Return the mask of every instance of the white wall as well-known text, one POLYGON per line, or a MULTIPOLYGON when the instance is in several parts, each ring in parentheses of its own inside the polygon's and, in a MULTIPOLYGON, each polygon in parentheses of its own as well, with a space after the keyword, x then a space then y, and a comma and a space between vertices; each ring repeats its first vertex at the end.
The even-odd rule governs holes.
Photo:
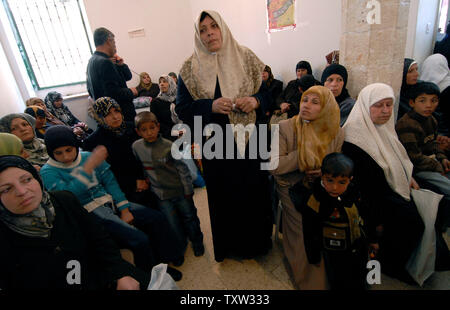
POLYGON ((192 11, 192 25, 189 29, 193 29, 193 24, 202 10, 209 9, 215 10, 221 14, 237 41, 253 50, 261 60, 271 67, 275 77, 283 80, 285 87, 288 81, 295 78, 295 65, 301 60, 306 60, 311 63, 315 77, 320 80, 322 71, 326 64, 325 55, 339 48, 341 29, 341 0, 296 0, 296 22, 297 26, 295 30, 287 30, 270 34, 270 41, 267 32, 267 19, 266 0, 190 0, 192 11))
POLYGON ((408 25, 406 42, 405 51, 405 58, 414 58, 415 37, 416 33, 417 24, 417 20, 420 0, 411 0, 410 2, 410 6, 408 20, 408 25))
POLYGON ((416 27, 414 44, 414 48, 412 58, 419 63, 419 73, 420 71, 420 64, 422 64, 426 57, 432 54, 434 47, 436 30, 438 26, 438 15, 440 0, 414 0, 419 1, 416 27), (427 34, 427 24, 429 24, 429 30, 427 34))
MULTIPOLYGON (((101 0, 84 0, 87 15, 92 32, 99 27, 106 27, 115 34, 116 44, 119 56, 123 57, 130 69, 138 73, 145 71, 149 73, 153 82, 158 82, 159 76, 173 71, 178 72, 184 60, 192 53, 193 41, 192 19, 189 1, 183 0, 101 0), (144 28, 145 37, 130 38, 128 31, 133 29, 144 28)), ((133 73, 133 78, 127 85, 136 87, 140 80, 138 74, 133 73)))
MULTIPOLYGON (((271 67, 276 77, 288 81, 295 78, 295 64, 302 59, 310 61, 315 75, 318 80, 326 63, 325 55, 339 47, 341 27, 341 1, 317 0, 296 0, 297 29, 273 33, 270 36, 270 44, 267 33, 266 0, 159 0, 146 1, 142 0, 84 0, 85 6, 91 29, 103 26, 115 33, 118 52, 135 72, 148 71, 155 82, 161 74, 173 71, 178 72, 184 60, 193 53, 194 23, 202 9, 213 9, 220 13, 228 25, 237 41, 241 44, 249 47, 267 64, 271 67), (144 27, 146 36, 131 39, 126 31, 144 27)), ((131 86, 137 85, 138 77, 134 75, 133 80, 127 84, 131 86)))
POLYGON ((25 108, 25 105, 19 90, 15 81, 13 73, 9 64, 6 57, 2 44, 0 44, 0 92, 1 96, 0 109, 0 117, 12 113, 23 112, 25 108))

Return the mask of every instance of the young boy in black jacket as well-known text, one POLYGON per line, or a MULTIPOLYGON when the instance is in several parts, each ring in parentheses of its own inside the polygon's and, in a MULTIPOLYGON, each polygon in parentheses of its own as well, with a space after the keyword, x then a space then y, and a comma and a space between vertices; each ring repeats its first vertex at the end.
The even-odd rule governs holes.
POLYGON ((360 203, 359 193, 351 182, 353 171, 353 162, 343 154, 333 152, 325 157, 322 164, 322 177, 317 179, 311 190, 303 186, 302 182, 298 183, 289 190, 291 198, 296 208, 302 215, 304 242, 308 260, 310 264, 319 264, 323 255, 329 284, 331 289, 366 289, 366 265, 368 258, 368 254, 362 226, 362 221, 359 213, 360 203))

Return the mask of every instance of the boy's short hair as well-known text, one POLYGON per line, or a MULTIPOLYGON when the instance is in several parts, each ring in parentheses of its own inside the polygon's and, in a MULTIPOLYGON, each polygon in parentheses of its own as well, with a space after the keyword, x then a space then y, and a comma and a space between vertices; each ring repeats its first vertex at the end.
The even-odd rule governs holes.
POLYGON ((333 176, 331 177, 336 177, 340 176, 347 177, 353 177, 354 164, 352 160, 347 156, 341 153, 335 153, 327 154, 323 160, 321 168, 322 175, 328 174, 333 176))
POLYGON ((423 81, 419 81, 411 90, 409 99, 415 101, 417 97, 418 97, 423 94, 432 95, 437 95, 439 99, 440 95, 440 90, 438 86, 435 83, 423 81))
POLYGON ((155 114, 151 112, 147 111, 145 111, 138 113, 135 117, 134 122, 135 120, 135 127, 138 129, 143 124, 147 122, 153 122, 157 124, 159 124, 158 120, 155 114))

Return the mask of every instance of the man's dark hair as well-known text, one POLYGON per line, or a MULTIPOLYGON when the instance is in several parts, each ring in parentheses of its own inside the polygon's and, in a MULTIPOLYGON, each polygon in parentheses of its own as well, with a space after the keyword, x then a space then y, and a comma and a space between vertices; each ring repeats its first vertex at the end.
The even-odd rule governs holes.
POLYGON ((340 176, 345 177, 349 177, 353 176, 354 164, 352 160, 344 154, 335 152, 327 155, 323 160, 321 168, 322 175, 329 174, 333 177, 337 177, 340 176))
POLYGON ((110 38, 114 38, 114 34, 110 31, 107 29, 103 27, 100 27, 95 30, 93 35, 95 47, 101 46, 101 45, 105 44, 108 39, 110 38))
POLYGON ((440 90, 438 86, 435 83, 423 81, 420 81, 412 87, 409 93, 410 94, 409 99, 415 101, 419 96, 423 94, 432 95, 437 95, 439 99, 440 95, 440 90))

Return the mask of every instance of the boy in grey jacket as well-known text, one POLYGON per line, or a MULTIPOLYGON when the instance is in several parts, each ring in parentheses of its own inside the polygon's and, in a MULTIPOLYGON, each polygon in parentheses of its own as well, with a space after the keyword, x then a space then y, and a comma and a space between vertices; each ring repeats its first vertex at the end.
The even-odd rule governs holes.
POLYGON ((204 254, 203 235, 200 228, 200 223, 193 200, 193 190, 192 179, 188 167, 180 160, 176 160, 172 157, 171 152, 172 142, 162 137, 159 133, 160 125, 155 115, 150 112, 146 111, 138 114, 135 119, 135 124, 138 135, 143 138, 134 142, 132 146, 134 155, 141 162, 150 182, 151 189, 158 198, 158 208, 164 213, 184 248, 187 244, 186 233, 190 240, 191 240, 195 256, 200 256, 204 254))

